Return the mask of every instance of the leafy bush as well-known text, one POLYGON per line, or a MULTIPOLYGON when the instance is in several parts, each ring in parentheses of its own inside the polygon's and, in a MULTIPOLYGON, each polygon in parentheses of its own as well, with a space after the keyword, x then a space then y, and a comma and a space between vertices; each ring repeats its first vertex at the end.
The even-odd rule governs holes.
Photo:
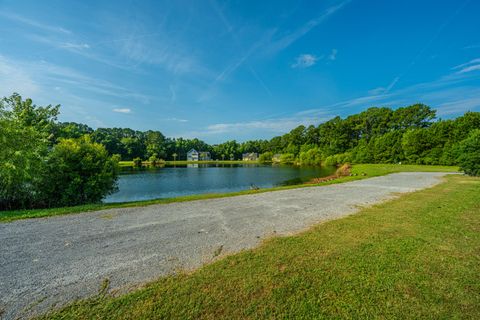
POLYGON ((458 161, 461 168, 466 174, 473 176, 480 176, 480 129, 472 131, 470 135, 464 140, 460 144, 461 155, 459 156, 458 161))
POLYGON ((88 136, 78 139, 57 139, 54 134, 58 128, 55 123, 59 106, 38 107, 29 99, 23 100, 17 93, 0 101, 0 210, 35 208, 74 205, 100 201, 106 195, 115 190, 117 175, 117 158, 109 156, 104 146, 91 142, 88 136))
POLYGON ((325 166, 333 166, 337 165, 337 160, 335 156, 333 155, 331 156, 327 156, 329 157, 325 158, 324 163, 325 166))
POLYGON ((327 157, 324 161, 324 164, 327 166, 333 166, 341 164, 350 163, 352 160, 352 156, 351 154, 347 152, 347 153, 338 154, 327 157))
POLYGON ((264 163, 272 162, 273 154, 272 152, 266 152, 262 154, 258 157, 259 162, 264 163))
POLYGON ((156 153, 151 156, 150 156, 148 160, 151 166, 157 166, 159 164, 159 160, 156 153))
POLYGON ((291 164, 295 163, 295 158, 294 154, 289 153, 285 153, 280 156, 280 163, 285 164, 291 164))
POLYGON ((319 148, 312 148, 307 151, 301 152, 299 156, 299 160, 301 165, 321 165, 322 159, 322 154, 319 148))
POLYGON ((43 187, 44 199, 48 206, 68 206, 99 202, 107 195, 117 190, 116 185, 118 173, 118 156, 110 157, 107 151, 103 145, 96 143, 92 143, 88 135, 78 139, 62 139, 52 150, 47 162, 49 167, 48 178, 43 187))
POLYGON ((138 157, 137 157, 133 159, 133 163, 134 167, 141 167, 142 165, 142 159, 138 157))

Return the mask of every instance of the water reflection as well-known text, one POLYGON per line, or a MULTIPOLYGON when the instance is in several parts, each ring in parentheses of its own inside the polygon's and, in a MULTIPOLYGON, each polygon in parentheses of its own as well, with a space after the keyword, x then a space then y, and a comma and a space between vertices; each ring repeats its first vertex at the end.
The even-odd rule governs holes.
POLYGON ((124 168, 119 179, 119 191, 105 199, 105 202, 115 202, 134 201, 204 193, 218 193, 248 190, 253 185, 259 188, 267 188, 282 185, 300 184, 314 177, 328 176, 334 172, 335 168, 331 167, 300 167, 280 165, 238 164, 190 164, 186 165, 167 166, 159 168, 124 168))

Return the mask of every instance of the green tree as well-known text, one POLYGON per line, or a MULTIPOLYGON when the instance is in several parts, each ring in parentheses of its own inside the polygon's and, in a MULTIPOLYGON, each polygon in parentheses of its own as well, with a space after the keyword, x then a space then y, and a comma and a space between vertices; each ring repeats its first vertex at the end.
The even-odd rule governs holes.
POLYGON ((258 161, 262 163, 267 163, 272 162, 273 153, 271 152, 266 152, 259 155, 258 161))
POLYGON ((147 131, 145 134, 145 142, 146 156, 149 157, 153 156, 154 154, 161 159, 165 159, 167 155, 166 153, 165 142, 165 137, 161 132, 157 131, 147 131))
POLYGON ((54 122, 58 114, 58 106, 39 107, 33 104, 31 99, 23 100, 21 96, 17 94, 13 95, 0 101, 0 210, 34 207, 41 196, 40 186, 45 178, 46 165, 44 160, 51 144, 54 122))
POLYGON ((401 131, 392 131, 374 138, 372 145, 373 150, 373 154, 375 163, 397 163, 403 161, 404 157, 402 146, 402 139, 403 135, 401 131))
POLYGON ((54 130, 54 134, 56 139, 65 138, 79 138, 83 136, 88 134, 89 135, 95 131, 87 125, 73 122, 63 122, 55 125, 54 130))
POLYGON ((480 176, 480 128, 472 131, 468 137, 460 143, 460 148, 461 154, 458 160, 460 166, 463 171, 467 174, 473 176, 480 176))
POLYGON ((301 165, 321 165, 322 159, 322 154, 319 148, 312 148, 307 151, 301 152, 299 156, 299 160, 301 165))
POLYGON ((436 111, 431 109, 430 107, 423 104, 416 104, 406 107, 402 107, 395 110, 393 116, 392 120, 394 129, 424 128, 428 127, 432 124, 432 120, 435 119, 436 111))
POLYGON ((285 164, 294 164, 295 162, 295 158, 294 154, 289 153, 285 153, 280 156, 280 163, 285 164))
POLYGON ((409 130, 403 135, 402 142, 402 147, 406 159, 408 163, 424 164, 429 161, 425 159, 428 152, 434 144, 430 136, 426 130, 419 128, 409 130))
POLYGON ((50 206, 68 206, 99 202, 106 196, 116 191, 116 184, 118 173, 118 157, 115 156, 111 157, 103 145, 91 142, 89 135, 78 139, 63 139, 56 145, 55 145, 48 158, 48 180, 43 184, 44 196, 44 201, 50 206))

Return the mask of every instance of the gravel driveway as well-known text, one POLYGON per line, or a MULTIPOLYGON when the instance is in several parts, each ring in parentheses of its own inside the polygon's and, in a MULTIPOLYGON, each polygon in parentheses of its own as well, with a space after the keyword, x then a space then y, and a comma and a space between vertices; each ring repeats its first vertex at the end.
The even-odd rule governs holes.
POLYGON ((336 185, 295 189, 218 199, 109 210, 39 219, 22 220, 9 223, 0 224, 0 309, 5 319, 23 318, 66 303, 74 299, 86 297, 97 293, 103 281, 109 278, 110 288, 125 290, 149 280, 180 270, 191 269, 213 260, 215 255, 233 252, 257 246, 264 238, 277 234, 283 235, 297 232, 318 222, 341 217, 355 212, 358 205, 368 205, 391 198, 397 193, 408 192, 431 186, 439 182, 444 173, 399 173, 336 185))

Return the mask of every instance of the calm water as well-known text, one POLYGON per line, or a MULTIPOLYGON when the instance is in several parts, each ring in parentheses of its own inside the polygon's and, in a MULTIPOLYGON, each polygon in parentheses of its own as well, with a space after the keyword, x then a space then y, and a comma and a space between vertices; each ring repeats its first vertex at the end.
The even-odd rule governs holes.
POLYGON ((315 177, 320 177, 330 175, 336 170, 332 167, 297 167, 291 166, 247 165, 196 165, 169 167, 153 169, 137 169, 129 168, 124 170, 118 180, 119 191, 107 197, 104 202, 122 202, 174 197, 186 195, 206 193, 221 193, 248 190, 252 184, 261 188, 267 188, 277 186, 301 183, 315 177))

